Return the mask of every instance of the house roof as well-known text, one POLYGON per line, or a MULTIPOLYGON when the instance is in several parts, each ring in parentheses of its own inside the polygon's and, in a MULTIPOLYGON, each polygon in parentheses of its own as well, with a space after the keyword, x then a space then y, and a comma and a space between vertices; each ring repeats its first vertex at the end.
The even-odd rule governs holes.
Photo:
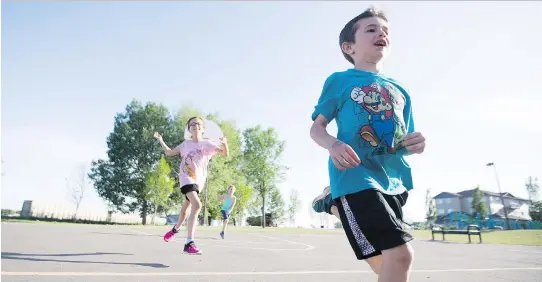
MULTIPOLYGON (((445 198, 454 198, 459 197, 457 198, 468 197, 472 197, 477 188, 473 188, 475 189, 466 190, 456 193, 447 192, 443 192, 435 196, 434 199, 445 198)), ((501 193, 497 193, 489 191, 481 190, 481 192, 485 195, 494 196, 498 197, 502 195, 502 197, 506 198, 522 200, 527 201, 527 199, 516 197, 510 193, 506 192, 501 193)))
POLYGON ((434 197, 434 199, 449 198, 457 198, 463 197, 460 194, 448 192, 442 192, 440 193, 434 197))

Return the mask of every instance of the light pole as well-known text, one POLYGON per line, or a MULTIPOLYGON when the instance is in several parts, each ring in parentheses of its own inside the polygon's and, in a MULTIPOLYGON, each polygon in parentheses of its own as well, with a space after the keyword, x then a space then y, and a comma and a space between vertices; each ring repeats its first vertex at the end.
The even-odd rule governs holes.
POLYGON ((505 229, 508 229, 509 227, 509 223, 508 214, 502 193, 500 185, 500 183, 497 171, 496 166, 494 162, 489 162, 491 163, 487 163, 486 166, 495 168, 494 169, 494 171, 496 179, 499 192, 499 196, 501 200, 502 206, 503 204, 503 209, 505 217, 505 229))
POLYGON ((207 168, 208 174, 207 172, 207 177, 205 182, 204 193, 203 213, 203 215, 202 225, 205 226, 206 226, 206 222, 207 218, 206 219, 207 213, 207 209, 206 211, 207 206, 208 190, 208 181, 211 164, 212 159, 209 159, 209 163, 207 168))

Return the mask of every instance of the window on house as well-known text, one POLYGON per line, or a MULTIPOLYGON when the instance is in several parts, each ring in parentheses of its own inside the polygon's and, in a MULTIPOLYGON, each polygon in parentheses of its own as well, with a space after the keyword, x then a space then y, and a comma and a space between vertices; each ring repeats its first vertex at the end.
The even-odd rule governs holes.
POLYGON ((448 214, 453 212, 456 210, 452 209, 448 209, 448 214))
POLYGON ((438 209, 438 213, 439 215, 443 215, 444 213, 444 209, 438 209))
POLYGON ((436 202, 436 204, 442 204, 442 199, 437 199, 436 202))
POLYGON ((451 198, 447 198, 446 201, 447 204, 451 204, 452 200, 451 202, 451 198))
POLYGON ((472 197, 469 197, 468 200, 469 203, 472 203, 473 199, 472 197))

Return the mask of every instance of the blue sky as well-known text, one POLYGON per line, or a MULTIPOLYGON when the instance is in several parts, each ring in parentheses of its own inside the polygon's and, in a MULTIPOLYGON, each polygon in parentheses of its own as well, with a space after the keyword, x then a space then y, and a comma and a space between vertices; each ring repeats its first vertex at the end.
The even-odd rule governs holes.
MULTIPOLYGON (((338 34, 346 22, 369 6, 371 2, 323 2, 113 2, 96 2, 2 3, 2 173, 2 208, 20 208, 23 200, 31 199, 59 203, 68 203, 65 180, 78 165, 105 156, 105 138, 112 129, 114 115, 133 99, 160 102, 174 110, 188 103, 206 112, 219 111, 223 118, 236 120, 239 127, 244 128, 259 124, 275 127, 287 146, 283 160, 291 169, 281 188, 286 199, 291 188, 299 189, 304 204, 297 217, 301 224, 309 221, 308 204, 327 184, 327 152, 313 143, 309 136, 310 116, 326 76, 351 67, 341 54, 337 42, 338 34)), ((538 11, 542 10, 542 2, 528 2, 418 2, 412 3, 374 2, 388 13, 392 40, 391 55, 385 63, 384 73, 404 83, 411 91, 416 127, 427 137, 427 149, 423 155, 410 157, 416 189, 411 194, 405 212, 409 219, 423 219, 425 189, 431 188, 434 196, 441 191, 459 191, 481 185, 482 189, 497 191, 493 171, 484 165, 493 160, 497 165, 503 190, 526 198, 524 183, 528 176, 542 177, 540 142, 542 138, 542 127, 535 120, 535 112, 539 111, 542 100, 539 90, 542 42, 536 28, 542 26, 538 11)), ((87 208, 103 208, 103 202, 91 191, 81 204, 87 208)))

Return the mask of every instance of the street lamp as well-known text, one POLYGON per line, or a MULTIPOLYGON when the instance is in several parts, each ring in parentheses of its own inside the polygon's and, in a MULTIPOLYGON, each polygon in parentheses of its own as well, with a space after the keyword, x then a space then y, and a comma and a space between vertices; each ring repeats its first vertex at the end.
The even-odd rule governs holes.
POLYGON ((509 223, 508 214, 502 193, 500 185, 500 183, 497 171, 496 166, 494 162, 489 162, 491 163, 487 163, 486 166, 495 168, 494 169, 494 171, 496 179, 499 192, 499 196, 501 200, 505 217, 505 229, 508 229, 509 227, 509 223))
MULTIPOLYGON (((203 216, 202 225, 204 226, 208 225, 206 224, 207 218, 207 208, 208 190, 208 182, 209 174, 208 172, 207 177, 205 182, 204 193, 203 214, 203 216)), ((210 170, 212 159, 209 159, 209 162, 207 170, 209 172, 210 170)))

